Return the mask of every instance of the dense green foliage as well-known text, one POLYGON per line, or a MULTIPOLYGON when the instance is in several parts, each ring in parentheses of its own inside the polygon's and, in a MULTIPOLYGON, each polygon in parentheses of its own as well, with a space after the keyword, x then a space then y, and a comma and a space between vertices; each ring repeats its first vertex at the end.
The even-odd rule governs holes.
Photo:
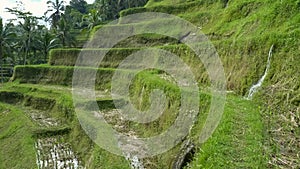
POLYGON ((70 5, 67 5, 63 0, 47 0, 48 8, 44 17, 40 18, 33 16, 30 12, 24 11, 24 3, 17 1, 17 6, 11 9, 7 7, 7 11, 16 16, 16 18, 9 21, 8 23, 4 24, 1 18, 1 38, 0 59, 2 63, 18 65, 19 64, 38 64, 47 62, 49 50, 58 47, 82 47, 88 37, 89 32, 97 25, 107 22, 109 20, 116 19, 120 10, 143 5, 147 2, 145 0, 127 1, 121 1, 115 2, 111 1, 97 1, 93 4, 87 4, 87 2, 83 0, 74 0, 70 1, 70 5), (44 22, 50 22, 51 27, 50 31, 45 25, 39 24, 44 22))

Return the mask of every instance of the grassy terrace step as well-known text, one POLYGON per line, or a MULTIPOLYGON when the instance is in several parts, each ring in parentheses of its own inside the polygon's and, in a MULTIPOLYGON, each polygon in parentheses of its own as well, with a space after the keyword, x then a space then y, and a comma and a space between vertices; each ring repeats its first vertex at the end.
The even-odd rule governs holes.
MULTIPOLYGON (((117 67, 120 62, 121 61, 131 54, 139 50, 140 49, 129 48, 126 48, 122 49, 110 49, 112 50, 106 49, 57 49, 51 50, 49 57, 49 63, 50 65, 59 66, 73 66, 75 65, 79 55, 82 51, 82 55, 84 56, 84 52, 94 52, 96 56, 97 55, 97 51, 106 51, 108 52, 103 59, 100 65, 99 66, 104 68, 108 67, 113 68, 113 67, 117 67)), ((80 64, 76 66, 89 66, 89 59, 90 58, 86 57, 86 61, 84 60, 80 61, 80 64)))
MULTIPOLYGON (((158 34, 151 34, 153 33, 143 34, 137 32, 139 31, 136 31, 134 36, 132 36, 122 40, 119 40, 117 44, 114 45, 115 48, 136 48, 145 47, 158 46, 162 46, 168 44, 177 44, 178 40, 174 39, 174 38, 158 34)), ((111 35, 109 31, 111 31, 115 29, 119 30, 118 34, 122 34, 122 31, 126 32, 126 31, 130 30, 130 28, 134 26, 134 27, 138 28, 138 27, 142 28, 146 28, 146 26, 151 27, 149 26, 153 27, 153 25, 159 25, 163 23, 161 22, 171 22, 174 20, 170 19, 163 19, 165 20, 160 20, 160 22, 155 21, 146 21, 141 23, 135 24, 137 23, 121 24, 101 25, 95 26, 93 30, 91 32, 91 37, 88 42, 98 36, 101 40, 101 36, 103 36, 103 34, 98 35, 95 33, 101 29, 103 29, 100 31, 105 31, 105 29, 108 29, 107 34, 111 35)), ((86 45, 88 44, 87 42, 86 45)))
MULTIPOLYGON (((15 69, 14 73, 13 80, 17 80, 21 83, 46 84, 57 85, 69 86, 72 86, 72 81, 74 69, 74 67, 60 66, 50 66, 44 65, 42 66, 16 66, 15 69)), ((109 83, 111 80, 114 70, 115 69, 107 68, 98 69, 90 68, 77 68, 83 71, 81 72, 87 72, 84 74, 89 76, 90 72, 97 71, 96 84, 96 89, 106 89, 109 87, 109 83)))
POLYGON ((118 48, 134 47, 153 46, 157 46, 167 44, 175 44, 180 43, 175 39, 180 39, 187 33, 186 31, 178 28, 185 28, 187 25, 183 22, 178 22, 177 18, 165 16, 165 18, 156 19, 159 16, 154 16, 153 20, 150 19, 145 21, 141 21, 137 23, 132 23, 135 18, 127 18, 130 20, 125 22, 124 17, 122 21, 126 23, 118 24, 114 24, 114 23, 106 25, 100 25, 95 27, 91 33, 91 43, 88 45, 98 48, 109 48, 106 46, 110 45, 112 39, 106 40, 103 41, 103 37, 109 38, 118 35, 118 37, 115 37, 118 43, 113 45, 118 48), (172 29, 160 25, 174 25, 175 23, 177 27, 172 27, 172 29), (126 37, 129 36, 127 39, 120 39, 121 37, 124 38, 126 37), (164 36, 165 33, 171 36, 164 36), (129 35, 134 36, 132 39, 129 35))
MULTIPOLYGON (((172 5, 176 5, 186 3, 186 1, 180 0, 158 0, 160 1, 154 0, 149 0, 145 6, 146 7, 159 6, 172 5)), ((192 0, 187 1, 189 2, 192 0)))
MULTIPOLYGON (((41 114, 46 118, 48 117, 57 119, 58 124, 67 124, 73 117, 71 114, 70 109, 72 109, 72 101, 68 97, 68 92, 64 91, 41 90, 35 87, 29 87, 19 86, 16 82, 5 87, 0 89, 0 102, 15 105, 24 106, 23 111, 29 113, 27 114, 32 114, 36 115, 41 114)), ((39 118, 38 116, 32 119, 39 119, 39 118)), ((57 124, 53 126, 58 126, 57 124)))
MULTIPOLYGON (((200 1, 194 1, 190 2, 178 3, 171 1, 167 2, 165 1, 160 4, 159 3, 155 3, 155 5, 151 5, 151 2, 147 2, 149 3, 144 7, 141 7, 131 8, 124 10, 120 12, 120 16, 124 16, 137 13, 146 12, 162 12, 171 14, 175 14, 191 11, 189 10, 194 8, 193 7, 197 6, 199 7, 208 4, 210 4, 202 0, 200 1)), ((121 22, 122 24, 122 19, 121 22)))
MULTIPOLYGON (((296 54, 298 46, 293 41, 286 40, 293 36, 293 34, 273 34, 273 33, 257 37, 235 40, 236 39, 217 40, 212 42, 222 61, 224 67, 225 75, 227 78, 227 85, 229 90, 234 90, 244 95, 250 87, 250 86, 258 81, 264 71, 267 60, 268 52, 271 45, 274 44, 275 48, 273 52, 273 58, 270 73, 270 77, 274 77, 272 75, 277 73, 282 62, 286 62, 285 60, 286 56, 291 58, 300 56, 296 54), (285 47, 291 48, 286 52, 285 47), (259 44, 264 41, 264 45, 259 44)), ((200 82, 208 82, 208 77, 204 67, 201 61, 189 48, 182 44, 177 45, 159 46, 156 47, 171 52, 182 58, 184 62, 190 66, 196 78, 200 82)), ((108 54, 104 58, 99 67, 109 67, 116 68, 126 57, 135 52, 144 49, 142 48, 114 48, 112 49, 98 49, 103 51, 107 50, 108 54)), ((72 66, 75 64, 79 54, 82 50, 78 49, 57 49, 51 51, 49 63, 54 66, 63 65, 72 66)), ((81 66, 86 66, 90 60, 87 58, 81 62, 81 66)), ((97 53, 97 50, 91 49, 83 50, 84 51, 97 53)))
MULTIPOLYGON (((59 66, 37 65, 36 66, 30 65, 27 66, 16 66, 15 68, 14 75, 12 79, 13 81, 17 81, 21 83, 41 84, 48 85, 59 85, 72 87, 73 73, 75 68, 70 66, 59 66)), ((95 83, 95 90, 101 90, 110 89, 111 83, 112 78, 116 69, 112 68, 100 68, 98 69, 86 67, 77 67, 85 77, 90 75, 92 72, 97 71, 95 83)), ((162 71, 154 71, 154 74, 162 74, 162 71)), ((127 72, 131 72, 132 70, 124 70, 124 76, 127 72)), ((205 74, 200 76, 206 77, 205 74)), ((84 81, 80 83, 85 83, 84 81)))
MULTIPOLYGON (((145 49, 144 47, 142 48, 123 48, 101 49, 55 49, 50 52, 49 64, 55 66, 73 66, 77 63, 76 62, 80 55, 85 59, 78 61, 77 66, 87 66, 91 65, 91 60, 89 60, 89 56, 91 59, 95 60, 97 59, 97 55, 101 52, 107 52, 105 56, 101 62, 99 66, 99 68, 114 68, 118 67, 120 63, 130 55, 138 51, 145 49), (85 58, 85 51, 87 56, 85 58)), ((193 62, 197 61, 197 63, 201 64, 199 59, 195 58, 195 57, 192 52, 189 48, 183 45, 171 45, 167 46, 156 46, 157 48, 169 51, 175 54, 188 61, 193 62), (195 59, 196 60, 191 60, 191 59, 195 59)))
MULTIPOLYGON (((114 45, 114 47, 119 48, 131 48, 146 47, 159 46, 179 44, 179 39, 186 35, 185 29, 178 29, 180 28, 184 28, 188 25, 180 25, 181 23, 186 24, 182 22, 178 22, 178 18, 172 17, 168 15, 164 16, 159 16, 160 18, 158 20, 158 16, 155 15, 151 16, 147 16, 148 20, 144 21, 140 19, 138 20, 139 22, 132 17, 128 18, 121 18, 120 23, 116 24, 112 24, 102 25, 95 26, 91 33, 91 37, 90 40, 97 42, 88 44, 97 48, 105 48, 108 43, 101 42, 102 46, 99 46, 100 43, 97 43, 102 39, 101 37, 108 35, 119 35, 129 35, 133 34, 135 35, 122 40, 119 40, 117 44, 114 45), (163 25, 175 25, 178 27, 161 26, 163 25), (96 33, 101 30, 101 35, 96 33), (171 36, 165 36, 164 34, 173 35, 171 36), (155 32, 153 33, 144 33, 146 32, 155 32)), ((145 8, 141 8, 141 12, 144 11, 145 8)), ((194 1, 190 6, 195 5, 194 1)), ((206 16, 206 13, 202 14, 206 16)))
MULTIPOLYGON (((72 88, 65 86, 48 85, 38 84, 21 84, 13 82, 10 82, 0 89, 0 102, 13 105, 21 105, 26 107, 30 107, 31 109, 40 110, 41 112, 46 111, 50 111, 58 105, 55 104, 63 104, 62 102, 66 101, 70 109, 73 109, 71 93, 72 95, 72 88)), ((100 109, 104 108, 105 109, 114 109, 111 95, 109 93, 102 91, 95 91, 96 95, 96 100, 98 104, 100 109)), ((82 103, 86 106, 89 106, 90 102, 89 101, 82 103)))

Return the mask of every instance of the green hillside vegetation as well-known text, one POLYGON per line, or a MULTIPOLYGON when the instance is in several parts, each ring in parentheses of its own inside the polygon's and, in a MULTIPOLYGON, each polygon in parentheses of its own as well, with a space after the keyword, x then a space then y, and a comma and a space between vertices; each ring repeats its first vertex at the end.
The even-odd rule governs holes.
MULTIPOLYGON (((149 169, 214 168, 300 168, 300 162, 300 70, 300 0, 275 1, 263 0, 259 1, 251 0, 149 0, 144 7, 132 7, 120 11, 119 16, 124 16, 141 12, 161 12, 176 15, 194 24, 206 34, 216 49, 223 64, 227 82, 227 95, 224 112, 219 125, 211 137, 204 143, 199 142, 199 138, 207 117, 212 95, 209 87, 210 83, 208 75, 201 61, 190 48, 173 38, 155 34, 143 34, 130 37, 120 42, 112 49, 96 48, 89 49, 71 48, 58 48, 50 50, 48 62, 41 65, 19 65, 14 67, 14 73, 9 82, 1 84, 0 95, 0 168, 37 168, 38 140, 54 139, 57 144, 65 144, 73 151, 81 166, 87 168, 119 169, 130 168, 133 163, 130 159, 110 153, 93 142, 93 138, 89 138, 78 121, 72 99, 72 82, 74 67, 81 51, 86 52, 108 51, 98 68, 88 67, 89 59, 83 61, 75 68, 87 73, 97 71, 95 90, 97 94, 97 103, 100 110, 104 112, 104 118, 116 131, 127 134, 133 133, 139 137, 148 137, 156 135, 168 129, 176 118, 180 105, 180 90, 177 85, 168 74, 160 70, 146 70, 138 73, 129 89, 131 102, 140 110, 147 110, 149 106, 151 91, 155 89, 162 89, 168 98, 167 107, 160 118, 150 123, 141 124, 127 120, 122 120, 116 112, 116 108, 110 95, 111 79, 121 61, 134 52, 149 47, 155 47, 172 52, 181 58, 190 67, 199 85, 200 111, 190 132, 180 143, 170 150, 160 155, 139 159, 145 168, 149 169), (251 86, 259 81, 265 70, 269 51, 273 44, 270 69, 265 80, 252 100, 245 99, 251 86)), ((119 23, 111 26, 125 28, 134 24, 145 28, 153 22, 163 22, 154 19, 146 23, 135 23, 123 24, 122 17, 119 23)), ((103 27, 104 23, 94 27, 89 35, 89 39, 98 36, 96 32, 103 27)), ((78 33, 77 38, 81 47, 88 37, 78 33)), ((87 102, 82 104, 87 107, 92 103, 87 102)), ((95 130, 91 125, 87 130, 95 130)), ((41 158, 48 158, 47 153, 41 158)), ((125 72, 131 70, 120 70, 125 72)))

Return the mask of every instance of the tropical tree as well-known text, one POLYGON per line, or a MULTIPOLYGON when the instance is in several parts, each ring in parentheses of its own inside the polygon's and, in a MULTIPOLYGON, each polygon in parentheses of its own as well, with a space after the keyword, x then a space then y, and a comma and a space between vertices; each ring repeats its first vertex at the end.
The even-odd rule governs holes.
POLYGON ((70 6, 74 9, 78 11, 83 14, 87 14, 88 12, 87 6, 87 2, 84 0, 71 0, 70 2, 70 6))
POLYGON ((117 3, 118 1, 118 6, 121 6, 122 9, 126 9, 135 7, 142 6, 146 4, 148 0, 118 0, 117 3))
POLYGON ((35 56, 37 50, 34 46, 35 39, 35 35, 37 32, 39 27, 38 22, 39 19, 42 19, 32 15, 32 13, 28 12, 24 12, 14 9, 7 8, 7 10, 11 13, 16 15, 17 17, 18 24, 14 26, 14 28, 16 35, 16 39, 17 41, 14 47, 17 51, 19 58, 18 60, 22 62, 24 65, 28 63, 28 59, 32 56, 35 56))
POLYGON ((37 21, 36 18, 32 17, 26 17, 25 19, 24 17, 24 22, 19 22, 20 25, 23 31, 21 36, 20 36, 23 41, 23 47, 25 51, 24 56, 24 66, 27 62, 27 58, 29 57, 30 51, 31 50, 33 45, 32 43, 34 40, 34 34, 36 30, 37 21))
POLYGON ((47 20, 49 21, 50 19, 51 23, 51 27, 54 29, 56 29, 58 24, 60 20, 64 10, 65 10, 64 1, 62 0, 49 0, 47 1, 48 7, 49 8, 45 13, 46 16, 49 12, 50 14, 50 15, 47 20))
POLYGON ((56 48, 61 47, 61 45, 59 42, 59 40, 54 34, 50 33, 50 32, 47 28, 43 26, 42 28, 41 26, 39 30, 38 28, 38 32, 36 35, 35 41, 34 48, 39 49, 39 50, 41 53, 42 59, 43 57, 43 62, 46 63, 47 61, 48 54, 50 50, 56 48))
POLYGON ((73 24, 70 26, 75 29, 81 29, 81 27, 79 23, 81 23, 83 15, 86 15, 79 12, 79 11, 70 6, 66 6, 66 10, 65 11, 64 16, 66 20, 73 21, 69 24, 73 24))
POLYGON ((62 16, 58 24, 57 31, 56 29, 55 33, 60 40, 60 41, 64 47, 69 47, 76 46, 75 43, 76 40, 75 37, 71 34, 70 29, 71 31, 71 26, 69 25, 71 25, 66 19, 64 16, 62 16))
POLYGON ((4 54, 8 54, 12 53, 10 51, 11 43, 10 45, 11 40, 14 36, 14 32, 11 31, 10 26, 4 26, 2 18, 0 16, 0 65, 1 81, 3 84, 3 68, 4 54))
POLYGON ((12 28, 13 24, 10 23, 5 26, 4 26, 2 18, 0 16, 0 62, 2 62, 6 53, 6 55, 12 54, 11 53, 12 42, 15 37, 15 34, 12 28))
POLYGON ((115 19, 119 17, 119 12, 122 10, 134 7, 142 6, 145 5, 148 0, 96 0, 94 4, 101 14, 105 16, 105 18, 101 18, 105 20, 110 20, 115 19))
POLYGON ((5 26, 3 26, 2 19, 0 21, 0 63, 3 63, 3 58, 5 57, 7 61, 10 57, 13 64, 32 64, 46 62, 48 53, 50 49, 56 48, 62 46, 61 42, 65 45, 70 43, 71 39, 69 31, 70 27, 69 23, 65 23, 66 21, 61 19, 63 15, 61 15, 60 19, 57 24, 55 29, 50 30, 44 25, 40 25, 39 22, 42 18, 35 17, 29 12, 25 12, 17 7, 10 9, 11 8, 6 8, 8 12, 16 16, 16 18, 10 20, 11 22, 5 26))
POLYGON ((95 3, 96 9, 100 11, 98 12, 102 15, 102 19, 105 20, 109 20, 116 19, 118 15, 118 11, 119 12, 117 8, 117 2, 109 0, 96 0, 95 3))
POLYGON ((92 9, 89 14, 83 15, 82 20, 81 24, 80 22, 81 27, 85 27, 87 29, 83 29, 83 31, 86 30, 91 31, 95 26, 100 24, 103 20, 101 16, 101 15, 98 10, 94 9, 92 9))

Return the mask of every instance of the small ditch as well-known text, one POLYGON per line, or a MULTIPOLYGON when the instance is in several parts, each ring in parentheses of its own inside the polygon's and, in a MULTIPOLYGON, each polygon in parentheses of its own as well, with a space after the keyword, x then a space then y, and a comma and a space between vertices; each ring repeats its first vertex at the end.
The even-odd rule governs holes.
MULTIPOLYGON (((94 112, 94 116, 99 118, 99 117, 103 116, 107 123, 111 124, 115 130, 116 130, 121 133, 125 136, 133 138, 137 138, 137 134, 133 131, 132 130, 128 130, 126 125, 126 121, 121 112, 121 110, 117 109, 109 109, 111 110, 106 110, 102 112, 94 112)), ((119 140, 119 145, 122 150, 127 161, 129 161, 130 165, 132 169, 144 169, 143 161, 137 156, 135 152, 141 152, 144 146, 141 144, 144 144, 138 141, 134 142, 125 139, 125 137, 120 137, 119 140)))
POLYGON ((175 160, 173 164, 172 169, 182 169, 187 166, 192 161, 195 155, 195 146, 193 142, 189 140, 185 140, 182 144, 180 151, 175 160))
POLYGON ((47 112, 44 112, 40 110, 27 109, 26 111, 25 109, 26 112, 31 118, 35 123, 42 127, 49 127, 58 126, 59 124, 58 120, 57 120, 53 118, 48 115, 47 116, 47 112))

